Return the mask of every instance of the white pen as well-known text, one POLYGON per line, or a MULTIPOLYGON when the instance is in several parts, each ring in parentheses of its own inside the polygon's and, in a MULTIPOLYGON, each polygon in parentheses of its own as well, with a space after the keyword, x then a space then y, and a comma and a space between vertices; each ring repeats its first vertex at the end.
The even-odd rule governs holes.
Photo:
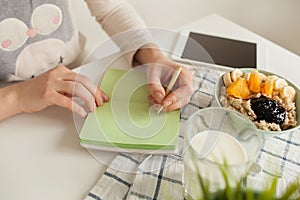
MULTIPOLYGON (((172 90, 172 89, 174 86, 181 72, 182 68, 183 67, 178 66, 173 74, 171 79, 166 89, 165 96, 166 97, 172 90)), ((162 110, 163 108, 162 104, 160 108, 157 112, 158 115, 162 110)))

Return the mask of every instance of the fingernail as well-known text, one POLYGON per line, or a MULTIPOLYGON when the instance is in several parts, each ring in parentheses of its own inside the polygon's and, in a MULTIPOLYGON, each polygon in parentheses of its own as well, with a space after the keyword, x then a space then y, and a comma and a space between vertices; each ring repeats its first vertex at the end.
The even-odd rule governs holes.
POLYGON ((90 105, 90 109, 89 107, 90 112, 94 112, 96 109, 96 103, 92 103, 94 104, 90 105))
POLYGON ((156 92, 156 94, 155 92, 153 96, 155 100, 159 103, 161 103, 164 97, 163 96, 160 92, 156 92))
POLYGON ((104 101, 108 101, 109 99, 109 97, 107 95, 103 94, 103 99, 104 101))
POLYGON ((153 109, 158 111, 161 107, 161 105, 159 104, 154 104, 153 107, 153 109))
POLYGON ((172 101, 165 101, 167 102, 163 102, 163 107, 167 107, 172 104, 172 101))
POLYGON ((80 113, 80 115, 84 118, 87 116, 87 112, 84 110, 83 109, 80 113))

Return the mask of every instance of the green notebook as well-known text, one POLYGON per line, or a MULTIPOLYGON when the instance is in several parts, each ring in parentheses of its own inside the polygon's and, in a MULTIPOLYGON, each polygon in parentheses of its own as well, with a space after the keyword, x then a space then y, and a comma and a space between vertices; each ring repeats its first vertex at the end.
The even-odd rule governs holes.
POLYGON ((129 70, 111 69, 106 70, 100 88, 110 97, 110 101, 103 104, 103 106, 97 108, 95 112, 89 114, 80 133, 80 141, 82 146, 89 148, 99 149, 113 151, 138 152, 143 153, 164 153, 173 152, 177 149, 178 143, 178 137, 180 125, 180 114, 179 110, 166 113, 165 111, 157 115, 157 110, 153 108, 147 98, 149 92, 147 86, 147 79, 145 73, 137 70, 129 70))

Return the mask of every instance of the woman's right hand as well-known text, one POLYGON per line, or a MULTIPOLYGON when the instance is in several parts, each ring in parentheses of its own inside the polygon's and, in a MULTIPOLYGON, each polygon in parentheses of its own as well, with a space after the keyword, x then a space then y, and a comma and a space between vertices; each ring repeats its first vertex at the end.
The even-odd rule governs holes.
POLYGON ((14 85, 14 86, 17 91, 17 96, 21 112, 36 112, 44 109, 50 106, 55 105, 63 107, 68 109, 76 113, 82 117, 86 117, 87 113, 84 108, 74 101, 72 99, 73 96, 79 97, 80 99, 84 101, 90 111, 95 111, 96 107, 101 105, 105 102, 109 100, 106 94, 102 91, 87 77, 76 73, 63 66, 59 66, 42 74, 30 80, 25 81, 14 85))

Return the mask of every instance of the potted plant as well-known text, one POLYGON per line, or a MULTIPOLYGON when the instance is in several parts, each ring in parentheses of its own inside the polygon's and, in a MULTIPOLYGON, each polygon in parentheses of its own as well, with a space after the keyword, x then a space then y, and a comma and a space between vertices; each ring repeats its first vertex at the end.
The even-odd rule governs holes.
POLYGON ((231 184, 229 180, 230 178, 228 171, 229 166, 225 164, 226 165, 220 165, 219 167, 222 174, 223 181, 225 182, 225 186, 221 189, 211 192, 211 186, 207 180, 202 176, 199 169, 197 167, 197 177, 199 185, 198 186, 203 196, 196 199, 189 196, 184 197, 188 200, 287 200, 292 198, 299 200, 300 197, 295 197, 300 190, 300 185, 298 179, 290 184, 286 189, 280 196, 276 195, 276 189, 278 182, 279 178, 275 177, 271 180, 269 185, 267 187, 263 188, 259 191, 255 189, 243 186, 243 182, 247 179, 247 175, 243 177, 234 184, 231 184))

